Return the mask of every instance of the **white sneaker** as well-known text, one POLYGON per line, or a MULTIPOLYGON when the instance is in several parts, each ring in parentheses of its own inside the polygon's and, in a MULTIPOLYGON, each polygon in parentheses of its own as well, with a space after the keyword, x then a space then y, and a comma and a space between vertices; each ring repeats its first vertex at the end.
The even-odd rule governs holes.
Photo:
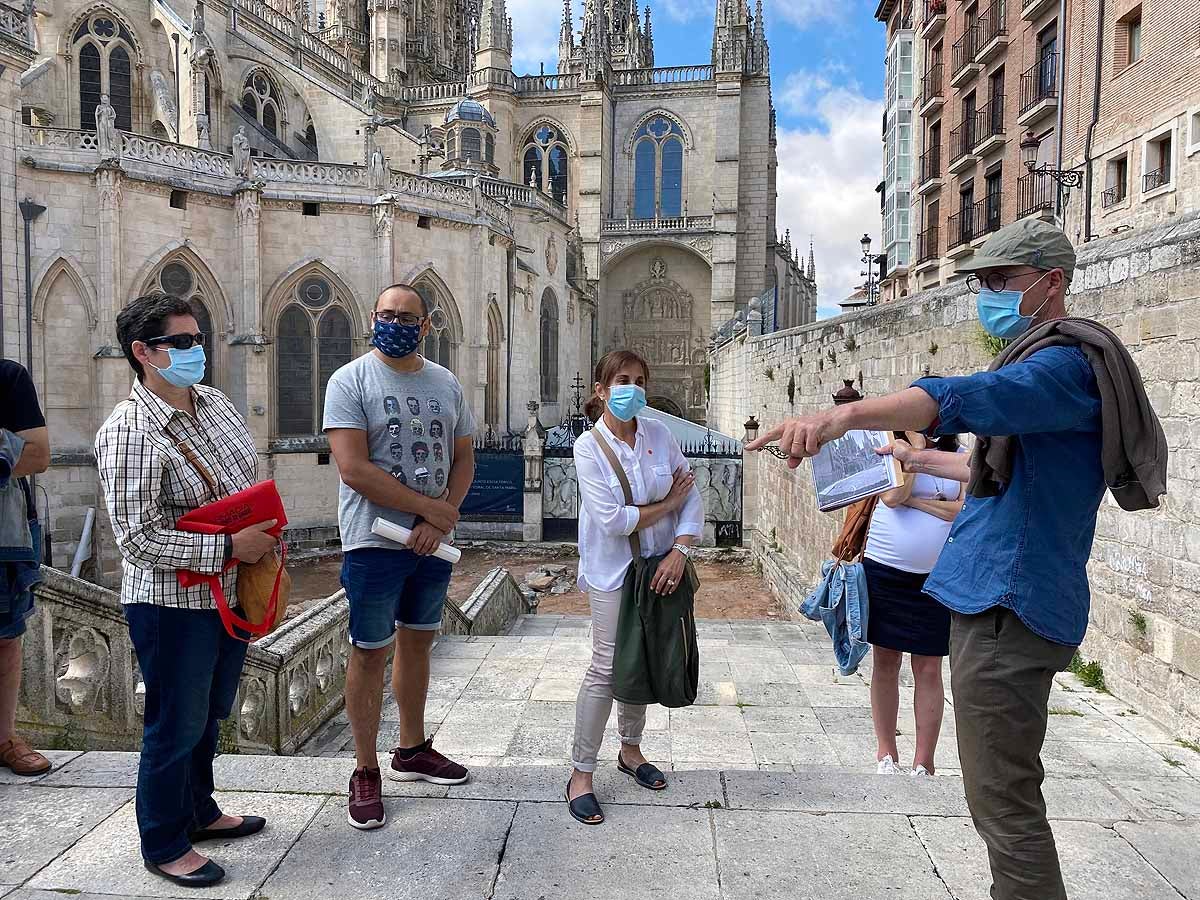
POLYGON ((896 765, 894 761, 890 755, 886 755, 883 759, 879 760, 877 766, 877 774, 882 775, 892 775, 901 774, 901 770, 896 765))
POLYGON ((924 766, 918 765, 910 772, 910 777, 915 778, 930 778, 932 776, 924 766))

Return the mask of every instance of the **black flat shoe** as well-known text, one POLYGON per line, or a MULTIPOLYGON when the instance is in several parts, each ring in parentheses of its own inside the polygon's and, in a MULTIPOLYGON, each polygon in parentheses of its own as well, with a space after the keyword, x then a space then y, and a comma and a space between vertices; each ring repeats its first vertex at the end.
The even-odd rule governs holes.
POLYGON ((266 823, 264 818, 256 816, 245 816, 240 824, 232 828, 218 829, 204 828, 190 834, 189 839, 193 844, 204 841, 240 838, 252 835, 262 831, 266 823))
POLYGON ((634 778, 640 786, 650 790, 661 791, 667 787, 667 782, 664 774, 655 766, 649 762, 639 765, 636 771, 626 765, 619 753, 618 758, 618 770, 634 778))
POLYGON ((199 869, 183 875, 174 875, 162 870, 158 865, 147 862, 143 862, 146 870, 179 886, 195 888, 204 888, 214 886, 223 880, 226 874, 225 870, 213 861, 209 860, 199 869))
POLYGON ((568 805, 569 811, 573 818, 585 825, 598 825, 604 823, 604 815, 596 797, 594 793, 585 794, 571 800, 569 794, 569 785, 564 795, 568 805))

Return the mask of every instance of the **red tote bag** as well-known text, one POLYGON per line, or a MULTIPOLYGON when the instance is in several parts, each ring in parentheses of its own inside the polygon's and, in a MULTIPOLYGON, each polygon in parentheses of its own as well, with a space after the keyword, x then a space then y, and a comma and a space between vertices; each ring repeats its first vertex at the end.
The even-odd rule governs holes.
MULTIPOLYGON (((191 587, 205 582, 210 586, 222 621, 231 636, 246 640, 236 633, 235 627, 257 638, 269 633, 276 624, 280 587, 286 561, 286 546, 280 539, 287 520, 282 500, 273 480, 267 480, 189 512, 177 521, 176 528, 182 531, 205 534, 232 534, 252 525, 275 519, 277 523, 266 532, 280 541, 281 557, 265 615, 260 623, 253 623, 233 612, 224 593, 220 577, 182 569, 176 571, 180 587, 191 587)), ((189 452, 189 460, 212 485, 211 477, 189 452)), ((225 566, 223 572, 239 565, 239 560, 231 559, 225 566)))

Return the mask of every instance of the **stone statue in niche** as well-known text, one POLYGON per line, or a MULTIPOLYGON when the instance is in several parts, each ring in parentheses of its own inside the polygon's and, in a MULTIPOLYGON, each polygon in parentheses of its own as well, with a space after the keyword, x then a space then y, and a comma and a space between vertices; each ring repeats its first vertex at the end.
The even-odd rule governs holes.
POLYGON ((232 163, 234 175, 245 181, 249 181, 251 169, 251 161, 249 141, 245 134, 245 129, 242 125, 232 139, 232 163))
POLYGON ((388 178, 388 169, 387 162, 381 149, 376 144, 371 154, 368 165, 368 185, 373 192, 380 193, 386 190, 388 178))
POLYGON ((200 149, 211 150, 211 143, 209 121, 208 116, 202 114, 197 116, 197 145, 200 149))
POLYGON ((110 102, 108 94, 102 94, 100 102, 96 107, 95 114, 97 133, 97 144, 101 162, 119 161, 121 153, 121 139, 120 134, 116 127, 116 112, 110 102))

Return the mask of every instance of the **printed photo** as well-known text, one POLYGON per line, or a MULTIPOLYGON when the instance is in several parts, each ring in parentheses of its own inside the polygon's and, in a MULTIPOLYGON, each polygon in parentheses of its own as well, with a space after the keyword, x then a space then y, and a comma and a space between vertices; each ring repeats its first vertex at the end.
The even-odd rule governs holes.
POLYGON ((821 511, 835 510, 870 496, 898 487, 901 483, 900 468, 892 456, 878 456, 875 449, 887 446, 890 440, 886 432, 856 430, 828 443, 811 459, 814 482, 817 491, 818 507, 821 511))

